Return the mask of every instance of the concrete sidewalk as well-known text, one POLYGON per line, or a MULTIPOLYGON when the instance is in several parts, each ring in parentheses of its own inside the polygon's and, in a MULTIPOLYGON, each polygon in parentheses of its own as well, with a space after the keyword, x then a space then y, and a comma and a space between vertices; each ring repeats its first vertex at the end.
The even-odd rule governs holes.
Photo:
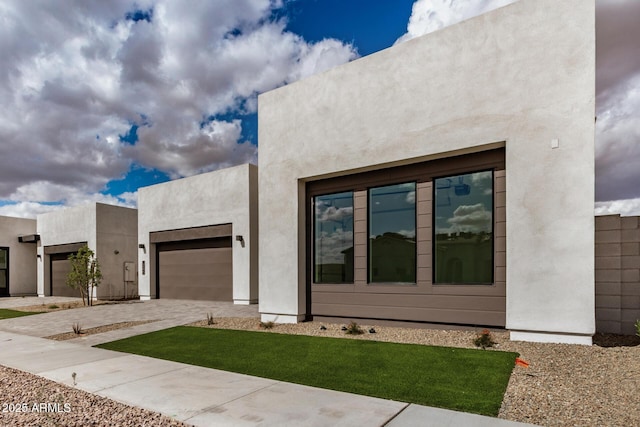
MULTIPOLYGON (((0 321, 0 364, 38 375, 51 380, 130 405, 151 410, 197 426, 256 426, 429 426, 495 426, 502 427, 527 425, 500 419, 316 388, 145 357, 90 347, 86 341, 55 341, 6 330, 27 328, 26 324, 17 324, 13 320, 28 319, 33 323, 38 318, 48 316, 55 321, 49 329, 41 319, 37 325, 49 330, 38 334, 48 334, 70 319, 64 316, 61 320, 49 315, 70 316, 57 312, 0 321), (75 371, 76 375, 74 387, 72 375, 75 371)), ((149 305, 145 302, 137 307, 140 311, 161 309, 171 318, 152 323, 188 323, 191 316, 180 319, 178 312, 184 313, 181 302, 174 302, 172 311, 170 302, 149 305)), ((119 312, 115 305, 114 310, 104 322, 112 322, 119 312)), ((128 336, 140 333, 128 331, 128 336)), ((106 341, 104 337, 96 341, 106 341)))

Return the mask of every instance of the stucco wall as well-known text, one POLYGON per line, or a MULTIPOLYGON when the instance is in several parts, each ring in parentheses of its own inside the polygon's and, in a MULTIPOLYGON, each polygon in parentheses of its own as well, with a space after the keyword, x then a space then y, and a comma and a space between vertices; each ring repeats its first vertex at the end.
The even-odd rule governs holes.
POLYGON ((256 303, 258 298, 257 240, 258 236, 257 221, 257 169, 255 165, 246 164, 139 189, 138 197, 139 215, 138 242, 145 245, 145 250, 139 249, 139 292, 142 299, 155 298, 155 246, 149 242, 149 232, 181 229, 211 225, 232 224, 233 236, 233 301, 240 304, 256 303), (234 239, 237 234, 243 236, 244 244, 234 239), (145 274, 142 274, 142 262, 145 262, 145 274))
POLYGON ((137 294, 137 282, 128 283, 125 290, 124 273, 124 262, 131 262, 137 265, 138 246, 137 219, 138 211, 134 209, 103 204, 96 204, 96 239, 97 243, 96 254, 100 262, 103 279, 97 291, 98 298, 107 299, 130 297, 137 294))
POLYGON ((87 242, 89 249, 96 250, 96 212, 95 203, 81 206, 69 208, 38 215, 37 220, 37 229, 41 239, 38 249, 39 256, 38 261, 38 296, 50 296, 50 256, 44 253, 44 248, 48 246, 82 242, 87 242))
POLYGON ((514 4, 397 46, 312 77, 259 96, 260 182, 260 310, 265 320, 298 321, 305 312, 305 285, 304 185, 306 181, 504 146, 506 159, 507 229, 507 328, 513 330, 517 339, 554 340, 589 343, 594 329, 594 252, 593 223, 595 59, 595 20, 594 1, 522 0, 514 4), (556 139, 559 148, 551 148, 556 139))
POLYGON ((19 243, 18 238, 24 235, 31 235, 36 233, 36 221, 32 219, 17 218, 0 216, 0 247, 9 247, 9 292, 11 296, 34 295, 37 293, 37 285, 36 262, 37 244, 33 243, 19 243))
POLYGON ((103 276, 101 284, 97 290, 96 297, 103 299, 124 297, 123 283, 123 267, 119 260, 124 260, 125 254, 129 261, 136 262, 135 255, 137 248, 137 235, 136 231, 137 221, 137 210, 98 203, 93 203, 38 215, 37 220, 37 228, 41 238, 38 252, 41 256, 38 260, 38 295, 43 296, 50 294, 50 264, 49 255, 44 253, 44 248, 48 246, 59 245, 82 242, 87 242, 88 247, 94 251, 100 263, 103 276), (113 253, 117 248, 123 255, 113 253))

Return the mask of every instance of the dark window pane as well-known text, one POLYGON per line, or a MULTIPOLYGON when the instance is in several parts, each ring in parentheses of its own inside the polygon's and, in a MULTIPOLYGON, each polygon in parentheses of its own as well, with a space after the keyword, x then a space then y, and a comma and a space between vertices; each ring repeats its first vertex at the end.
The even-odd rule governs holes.
POLYGON ((353 191, 314 197, 315 214, 314 229, 314 257, 315 261, 314 268, 314 283, 353 283, 354 271, 353 214, 353 191))
POLYGON ((369 283, 416 283, 416 225, 415 193, 416 185, 414 182, 374 188, 369 190, 369 283))
POLYGON ((493 171, 485 171, 436 179, 434 183, 435 193, 434 201, 435 221, 434 255, 435 259, 435 283, 488 284, 493 283, 493 171))

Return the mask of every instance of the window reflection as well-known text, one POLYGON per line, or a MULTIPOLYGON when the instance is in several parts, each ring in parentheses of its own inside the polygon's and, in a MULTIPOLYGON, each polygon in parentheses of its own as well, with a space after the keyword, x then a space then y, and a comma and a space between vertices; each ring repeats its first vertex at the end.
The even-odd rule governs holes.
POLYGON ((489 284, 493 282, 493 171, 485 171, 436 179, 434 183, 435 193, 435 233, 434 246, 435 267, 434 283, 489 284))
POLYGON ((353 283, 354 272, 353 227, 353 191, 314 197, 315 215, 314 227, 315 229, 314 248, 314 283, 353 283))
POLYGON ((369 189, 369 283, 416 283, 416 223, 415 194, 416 184, 413 182, 374 188, 369 189))

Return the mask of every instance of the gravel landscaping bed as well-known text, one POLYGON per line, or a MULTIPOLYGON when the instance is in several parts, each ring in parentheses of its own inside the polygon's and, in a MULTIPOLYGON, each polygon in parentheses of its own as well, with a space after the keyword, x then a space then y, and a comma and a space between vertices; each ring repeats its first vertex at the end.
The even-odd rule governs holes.
POLYGON ((22 427, 27 426, 115 426, 127 427, 148 426, 188 426, 188 425, 151 411, 129 406, 115 401, 88 393, 27 373, 6 367, 0 365, 0 426, 22 427))
MULTIPOLYGON (((79 308, 87 307, 85 303, 81 300, 76 300, 76 301, 56 303, 39 304, 27 306, 19 306, 12 309, 25 312, 35 312, 40 313, 58 311, 79 308)), ((93 301, 93 306, 104 305, 108 305, 137 302, 134 300, 120 301, 100 300, 93 301)))
MULTIPOLYGON (((510 341, 508 332, 498 331, 491 333, 497 343, 495 350, 513 351, 520 353, 520 358, 529 363, 529 367, 515 366, 505 394, 499 418, 548 426, 640 426, 640 338, 631 336, 595 335, 593 346, 531 343, 510 341)), ((268 332, 374 340, 456 347, 475 348, 473 341, 479 331, 392 328, 373 325, 360 325, 366 331, 374 327, 376 334, 346 335, 339 324, 311 322, 292 325, 276 325, 271 329, 261 328, 257 319, 216 318, 214 325, 208 326, 206 321, 196 322, 194 326, 251 330, 261 330, 268 332)))
POLYGON ((45 337, 45 338, 60 341, 73 339, 88 335, 98 334, 114 330, 122 329, 144 324, 150 323, 157 320, 148 320, 144 321, 138 321, 120 322, 87 329, 82 329, 82 331, 79 335, 74 332, 68 332, 45 337))

